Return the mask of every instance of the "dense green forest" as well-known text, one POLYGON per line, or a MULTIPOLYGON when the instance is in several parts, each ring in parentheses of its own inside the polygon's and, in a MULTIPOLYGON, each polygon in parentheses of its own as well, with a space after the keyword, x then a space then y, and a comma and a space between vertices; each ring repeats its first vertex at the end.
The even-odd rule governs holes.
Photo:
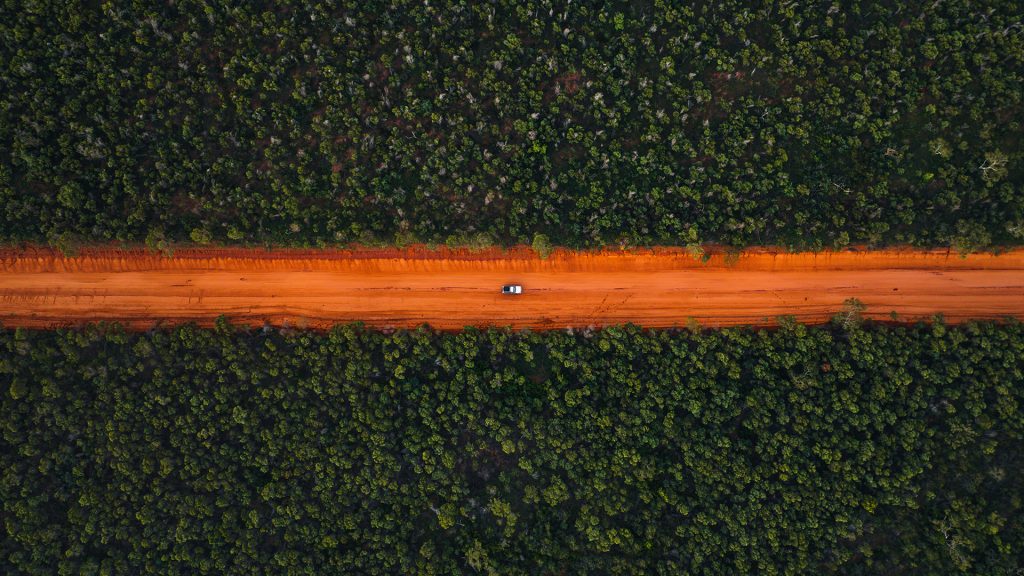
MULTIPOLYGON (((380 332, 347 325, 326 333, 219 326, 127 333, 115 325, 43 332, 0 329, 0 560, 4 574, 405 574, 1022 575, 1024 565, 1024 324, 805 327, 788 321, 776 330, 644 331, 634 327, 541 333, 494 330, 380 332)), ((794 2, 455 0, 300 2, 0 0, 0 243, 182 242, 299 245, 423 242, 583 247, 610 244, 773 244, 809 248, 905 243, 968 249, 1024 242, 1024 14, 1020 1, 794 2)))
POLYGON ((779 330, 644 331, 631 327, 569 333, 370 331, 348 325, 323 333, 188 327, 135 334, 104 326, 78 331, 0 331, 0 421, 0 503, 4 529, 0 557, 6 574, 865 574, 1020 574, 1024 552, 1024 325, 816 327, 788 324, 779 330))
POLYGON ((87 2, 4 0, 0 15, 0 240, 233 242, 319 245, 349 242, 528 242, 539 232, 568 247, 628 243, 839 246, 852 242, 974 246, 1024 242, 1024 129, 1024 13, 1018 0, 712 2, 469 0, 227 2, 215 0, 87 2))

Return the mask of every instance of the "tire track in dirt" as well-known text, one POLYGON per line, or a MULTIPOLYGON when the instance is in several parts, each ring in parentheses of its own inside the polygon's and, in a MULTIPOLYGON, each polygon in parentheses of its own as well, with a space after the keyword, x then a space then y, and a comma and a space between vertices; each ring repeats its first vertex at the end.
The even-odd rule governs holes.
POLYGON ((399 250, 288 250, 230 249, 178 250, 169 258, 140 250, 90 248, 69 259, 47 249, 0 249, 0 322, 9 327, 51 328, 114 319, 136 329, 193 321, 210 326, 221 313, 239 323, 326 328, 337 323, 360 321, 376 327, 413 327, 426 322, 440 329, 459 329, 468 325, 544 329, 609 325, 630 322, 651 327, 682 327, 695 320, 704 326, 771 325, 782 314, 810 323, 825 322, 841 309, 846 298, 857 298, 867 306, 866 317, 888 320, 893 311, 904 321, 917 321, 941 312, 950 323, 973 319, 1024 318, 1024 249, 998 255, 974 254, 965 259, 944 251, 893 250, 790 253, 769 249, 751 249, 737 256, 714 250, 706 263, 679 249, 568 252, 558 251, 543 261, 525 247, 506 251, 428 250, 416 247, 399 250), (503 297, 498 290, 503 283, 522 283, 525 294, 503 297))

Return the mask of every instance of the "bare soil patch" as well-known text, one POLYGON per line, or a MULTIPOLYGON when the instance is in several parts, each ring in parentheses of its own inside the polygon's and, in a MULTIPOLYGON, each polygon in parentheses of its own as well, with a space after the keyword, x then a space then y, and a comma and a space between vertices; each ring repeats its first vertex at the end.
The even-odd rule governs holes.
POLYGON ((358 320, 377 327, 412 327, 425 323, 441 329, 460 329, 468 325, 550 329, 632 323, 648 327, 684 327, 696 320, 701 326, 772 325, 780 315, 791 315, 808 324, 825 322, 842 309, 844 301, 854 297, 866 305, 866 318, 889 320, 894 311, 901 321, 915 321, 941 314, 951 323, 974 319, 1024 318, 1024 249, 998 255, 975 254, 963 259, 946 251, 897 250, 789 253, 768 249, 747 250, 736 258, 715 250, 706 263, 679 249, 574 252, 558 251, 544 260, 525 247, 508 250, 428 250, 422 246, 387 250, 337 250, 185 249, 166 257, 140 250, 86 248, 70 259, 48 249, 0 250, 0 322, 7 327, 52 328, 102 320, 120 321, 135 329, 193 321, 208 326, 221 314, 240 324, 322 327, 358 320), (521 296, 501 296, 501 284, 523 284, 525 291, 521 296))

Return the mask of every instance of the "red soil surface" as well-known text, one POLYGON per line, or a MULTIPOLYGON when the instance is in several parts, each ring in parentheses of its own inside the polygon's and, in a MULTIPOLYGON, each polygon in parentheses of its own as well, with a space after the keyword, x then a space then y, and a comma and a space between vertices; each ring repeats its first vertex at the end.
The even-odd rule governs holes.
POLYGON ((1024 249, 998 255, 974 254, 965 259, 945 251, 894 250, 791 253, 768 249, 747 250, 736 257, 717 252, 705 263, 680 250, 557 252, 544 261, 526 247, 505 251, 428 250, 421 248, 347 251, 228 249, 179 250, 170 258, 139 250, 87 249, 68 259, 48 249, 0 250, 0 323, 8 327, 52 328, 102 320, 119 321, 134 329, 192 321, 210 326, 221 313, 237 323, 323 328, 357 320, 376 327, 412 327, 425 323, 441 329, 496 325, 538 329, 597 326, 630 322, 649 327, 685 326, 692 319, 704 326, 771 325, 779 315, 791 315, 806 323, 825 322, 842 309, 844 300, 855 297, 867 306, 865 317, 888 320, 892 311, 903 321, 925 320, 940 312, 949 323, 973 319, 1024 318, 1024 249), (502 296, 498 289, 505 283, 523 284, 522 296, 502 296))

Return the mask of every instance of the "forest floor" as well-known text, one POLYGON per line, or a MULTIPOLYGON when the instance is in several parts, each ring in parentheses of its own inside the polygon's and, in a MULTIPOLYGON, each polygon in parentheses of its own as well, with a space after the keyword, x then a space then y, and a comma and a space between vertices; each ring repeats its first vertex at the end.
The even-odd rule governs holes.
POLYGON ((316 328, 357 321, 376 327, 414 327, 426 322, 438 329, 459 329, 469 325, 541 329, 557 329, 631 323, 647 327, 773 325, 782 314, 807 323, 824 323, 843 310, 846 299, 855 298, 865 305, 864 318, 912 322, 941 313, 951 323, 972 319, 1024 318, 1024 250, 961 257, 947 251, 893 250, 792 253, 769 249, 752 249, 736 255, 713 251, 706 262, 680 249, 575 252, 559 250, 542 260, 527 248, 479 251, 407 249, 332 250, 186 249, 167 257, 142 250, 91 248, 68 259, 49 249, 0 249, 0 324, 6 327, 54 328, 104 320, 121 322, 135 329, 193 321, 209 326, 222 314, 236 323, 316 328), (521 296, 501 296, 501 285, 523 284, 521 296))

